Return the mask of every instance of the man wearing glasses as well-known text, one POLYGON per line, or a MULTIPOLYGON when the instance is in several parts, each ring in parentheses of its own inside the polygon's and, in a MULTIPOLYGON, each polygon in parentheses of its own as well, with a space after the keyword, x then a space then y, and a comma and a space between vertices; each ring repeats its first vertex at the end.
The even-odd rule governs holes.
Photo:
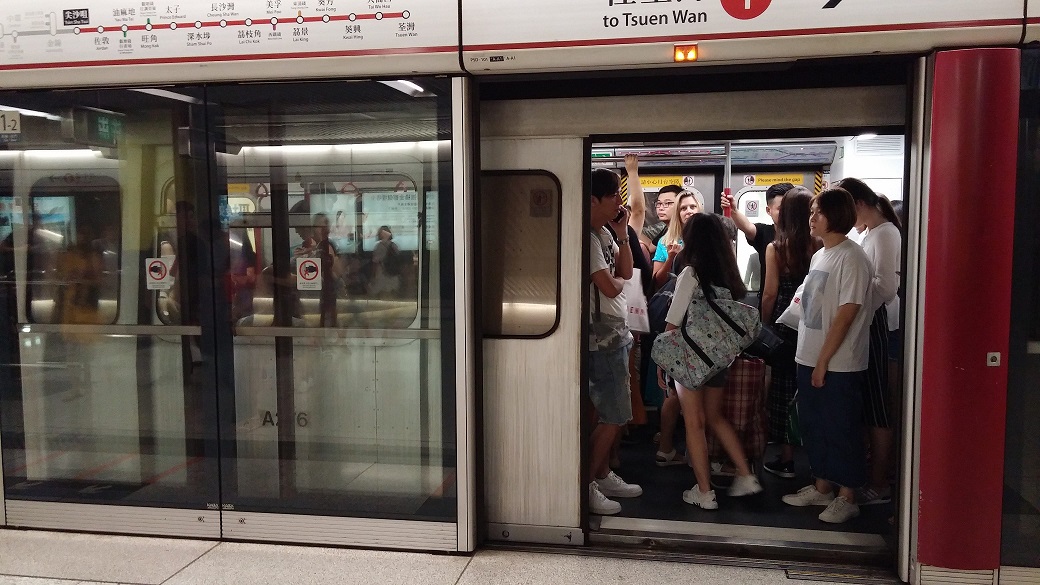
POLYGON ((654 224, 645 226, 642 231, 643 240, 654 250, 662 236, 666 233, 673 206, 675 205, 679 194, 683 189, 679 186, 674 184, 662 187, 658 192, 655 207, 656 214, 659 222, 654 224))

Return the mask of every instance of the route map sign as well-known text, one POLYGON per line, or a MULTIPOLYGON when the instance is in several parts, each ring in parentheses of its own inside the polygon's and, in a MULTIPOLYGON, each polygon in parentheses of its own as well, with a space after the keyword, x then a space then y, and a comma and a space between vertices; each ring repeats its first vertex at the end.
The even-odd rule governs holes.
POLYGON ((0 70, 128 63, 186 63, 228 60, 294 58, 312 56, 351 56, 458 51, 458 5, 452 0, 95 0, 75 1, 40 0, 33 2, 3 2, 0 8, 0 70))

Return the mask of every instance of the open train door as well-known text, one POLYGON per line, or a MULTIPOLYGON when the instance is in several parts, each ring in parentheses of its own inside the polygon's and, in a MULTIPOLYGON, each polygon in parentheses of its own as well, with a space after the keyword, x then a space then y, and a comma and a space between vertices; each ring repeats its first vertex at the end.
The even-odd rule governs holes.
POLYGON ((482 288, 483 292, 483 415, 485 510, 490 539, 583 545, 580 404, 582 310, 580 290, 583 279, 572 276, 583 274, 582 252, 587 230, 583 228, 583 163, 587 149, 582 138, 520 139, 498 138, 482 140, 480 195, 482 288))

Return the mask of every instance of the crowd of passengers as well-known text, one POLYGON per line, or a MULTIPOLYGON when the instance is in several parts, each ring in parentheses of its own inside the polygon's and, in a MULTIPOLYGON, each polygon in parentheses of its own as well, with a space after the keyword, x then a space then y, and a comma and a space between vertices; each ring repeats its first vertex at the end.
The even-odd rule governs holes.
POLYGON ((645 201, 638 175, 638 158, 629 154, 625 159, 630 207, 622 202, 620 175, 608 169, 593 169, 590 191, 590 298, 589 394, 598 418, 590 440, 589 505, 593 514, 617 514, 622 507, 614 498, 640 497, 643 488, 626 482, 616 473, 620 440, 642 400, 629 378, 658 379, 665 396, 660 408, 661 424, 656 462, 658 466, 690 465, 696 484, 682 494, 683 501, 707 510, 717 509, 706 431, 715 436, 732 463, 733 482, 727 490, 730 497, 753 496, 763 489, 734 426, 723 414, 729 367, 694 389, 667 378, 653 363, 643 367, 631 355, 636 343, 645 357, 653 340, 646 333, 635 339, 628 326, 629 310, 623 290, 637 267, 646 298, 675 279, 666 329, 681 327, 692 298, 711 286, 739 301, 748 293, 737 265, 734 242, 738 229, 757 253, 762 285, 760 318, 795 349, 792 356, 773 363, 761 384, 766 385, 769 440, 779 446, 779 457, 762 465, 763 470, 783 478, 795 478, 792 430, 798 431, 811 468, 812 483, 782 498, 791 506, 826 506, 818 518, 827 523, 843 523, 859 515, 861 505, 888 503, 892 496, 888 476, 893 440, 888 402, 899 338, 896 334, 901 243, 898 217, 890 202, 859 179, 847 178, 817 194, 785 182, 768 188, 766 210, 773 224, 753 223, 735 207, 730 196, 722 195, 721 204, 733 218, 706 213, 701 192, 670 185, 659 190, 654 208, 660 222, 646 226, 645 201), (685 424, 685 456, 678 453, 672 436, 681 414, 685 424), (777 322, 787 309, 800 307, 796 329, 777 322))

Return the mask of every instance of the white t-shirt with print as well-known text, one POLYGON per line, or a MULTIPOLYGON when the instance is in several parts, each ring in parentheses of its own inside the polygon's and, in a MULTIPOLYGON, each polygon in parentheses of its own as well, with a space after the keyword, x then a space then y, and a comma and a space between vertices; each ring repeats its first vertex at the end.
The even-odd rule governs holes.
POLYGON ((835 246, 821 249, 813 255, 801 298, 802 318, 799 328, 796 362, 809 367, 815 367, 829 330, 840 306, 848 304, 856 304, 861 306, 841 345, 829 362, 828 370, 838 372, 853 372, 865 370, 868 366, 869 346, 869 326, 873 315, 872 284, 873 266, 863 249, 850 239, 835 246))
MULTIPOLYGON (((599 301, 599 320, 610 327, 612 334, 600 336, 596 341, 595 346, 590 345, 590 350, 607 349, 614 349, 623 345, 632 337, 627 324, 628 309, 624 291, 613 298, 606 297, 593 282, 590 297, 590 308, 592 319, 596 319, 597 297, 599 301)), ((590 233, 590 262, 589 275, 606 269, 611 277, 616 277, 616 259, 619 249, 610 232, 604 227, 597 233, 590 233)))

